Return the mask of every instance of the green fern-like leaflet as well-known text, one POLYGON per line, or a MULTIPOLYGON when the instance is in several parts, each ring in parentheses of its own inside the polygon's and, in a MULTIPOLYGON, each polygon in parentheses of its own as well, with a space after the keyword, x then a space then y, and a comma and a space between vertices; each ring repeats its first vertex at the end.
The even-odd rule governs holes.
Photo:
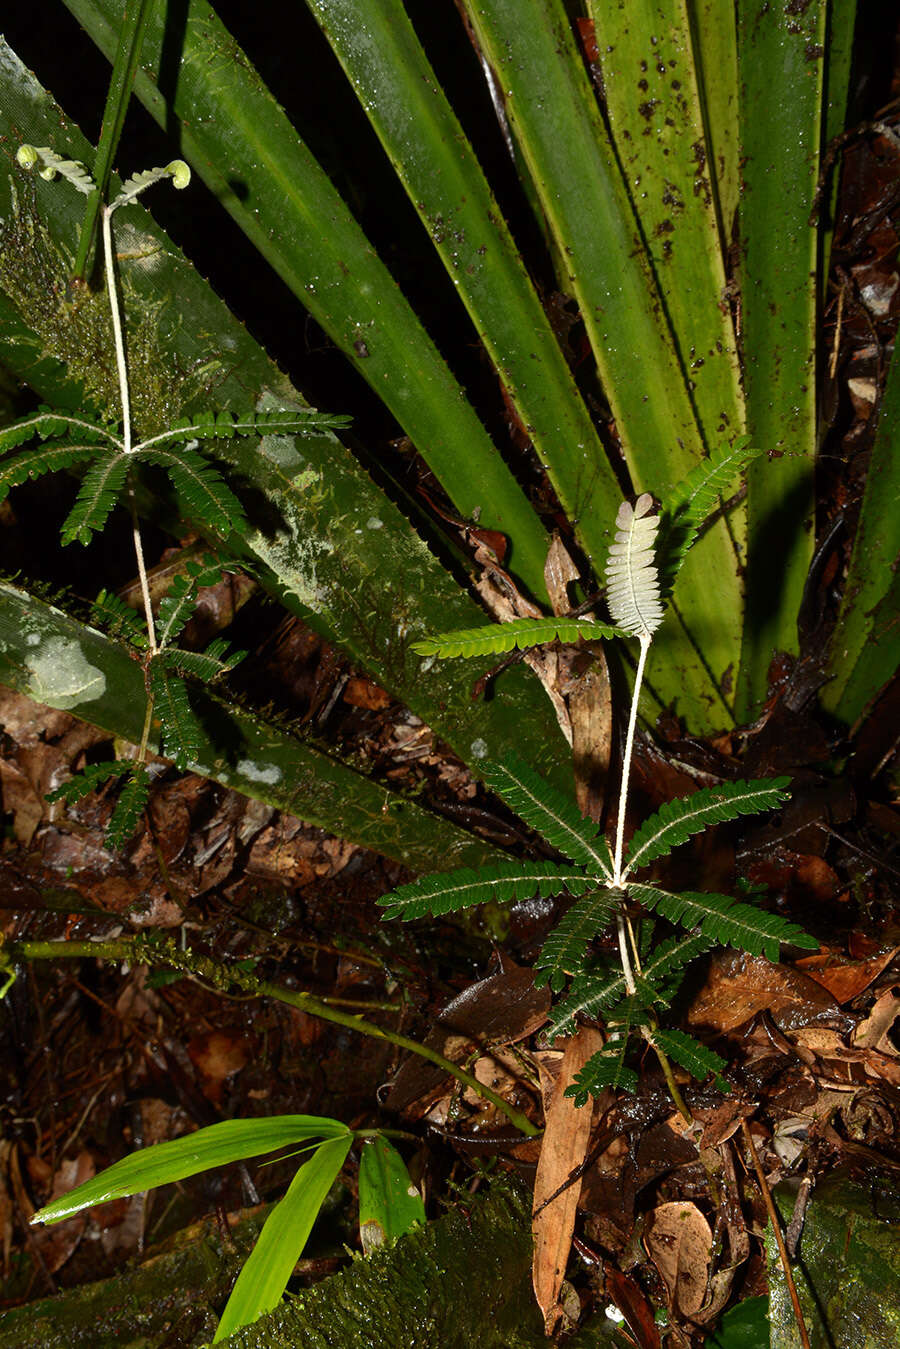
POLYGON ((476 657, 508 653, 515 649, 525 650, 554 641, 570 644, 583 640, 587 641, 624 636, 623 632, 609 625, 584 618, 550 617, 515 619, 505 623, 484 625, 475 628, 455 630, 417 640, 411 644, 411 650, 417 654, 428 657, 476 657))

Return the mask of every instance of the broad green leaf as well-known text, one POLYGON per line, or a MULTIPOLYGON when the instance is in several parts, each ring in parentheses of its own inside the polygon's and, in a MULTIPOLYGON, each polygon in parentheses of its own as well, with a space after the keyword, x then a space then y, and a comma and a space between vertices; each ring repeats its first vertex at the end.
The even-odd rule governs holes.
POLYGON ((701 789, 687 797, 667 802, 644 822, 631 838, 626 852, 623 876, 642 868, 711 825, 738 818, 743 815, 772 810, 788 799, 789 777, 725 783, 718 787, 701 789))
POLYGON ((381 897, 377 902, 388 910, 384 918, 400 918, 405 921, 429 915, 434 916, 489 902, 509 902, 515 899, 526 899, 538 894, 546 898, 564 892, 579 894, 596 886, 596 879, 585 875, 579 870, 552 862, 508 861, 486 866, 476 871, 468 868, 427 876, 403 886, 381 897))
POLYGON ((353 1140, 353 1134, 344 1130, 344 1136, 336 1136, 321 1144, 296 1174, 284 1198, 271 1212, 252 1252, 240 1273, 213 1338, 213 1344, 221 1341, 242 1326, 250 1324, 279 1303, 294 1267, 302 1252, 319 1211, 342 1167, 353 1140))
POLYGON ((780 944, 791 944, 804 949, 817 950, 820 944, 798 926, 777 915, 736 900, 732 897, 713 893, 685 892, 674 894, 652 886, 630 883, 628 893, 640 903, 687 928, 699 927, 704 936, 723 945, 731 945, 755 955, 765 955, 770 961, 778 962, 780 944))
POLYGON ((828 680, 820 695, 824 708, 852 726, 895 672, 897 665, 897 616, 900 611, 900 363, 894 350, 882 399, 850 561, 837 622, 829 643, 828 680))
POLYGON ((38 1210, 31 1219, 32 1223, 55 1223, 85 1208, 177 1181, 209 1169, 316 1138, 336 1140, 350 1146, 353 1134, 342 1122, 324 1117, 301 1115, 282 1115, 268 1118, 227 1120, 172 1140, 136 1151, 58 1199, 38 1210))
POLYGON ((364 1143, 359 1167, 359 1223, 361 1243, 365 1253, 391 1242, 425 1220, 425 1208, 420 1192, 412 1182, 402 1157, 386 1138, 379 1137, 364 1143))
POLYGON ((745 637, 736 687, 738 719, 754 720, 766 694, 770 664, 777 651, 797 653, 796 621, 813 549, 813 459, 816 447, 816 376, 817 235, 809 220, 818 177, 828 0, 812 0, 795 13, 792 5, 759 6, 756 0, 737 0, 742 192, 739 216, 739 261, 747 432, 767 453, 748 468, 745 637))
MULTIPOLYGON (((248 58, 205 0, 188 0, 179 28, 179 74, 170 106, 160 94, 154 79, 164 64, 166 9, 158 6, 149 21, 134 93, 164 126, 178 119, 180 152, 301 302, 388 407, 442 483, 462 516, 507 534, 512 540, 511 567, 538 598, 544 594, 543 567, 549 541, 525 494, 488 437, 473 408, 388 271, 328 179, 261 80, 248 58)), ((108 57, 113 51, 121 12, 118 0, 66 0, 69 9, 108 57)))
POLYGON ((745 1299, 725 1312, 712 1335, 705 1342, 706 1349, 760 1349, 769 1345, 768 1297, 760 1296, 745 1299))
POLYGON ((565 643, 572 643, 616 637, 625 635, 621 630, 606 624, 587 619, 554 618, 515 619, 508 622, 443 633, 421 639, 411 644, 411 650, 422 656, 448 658, 463 656, 472 657, 504 653, 517 649, 523 650, 556 640, 565 643))
POLYGON ((566 796, 541 778, 532 768, 516 755, 509 755, 503 762, 491 766, 485 773, 486 781, 524 821, 554 847, 572 860, 588 868, 595 878, 611 879, 612 860, 607 843, 598 824, 582 816, 573 798, 566 796))

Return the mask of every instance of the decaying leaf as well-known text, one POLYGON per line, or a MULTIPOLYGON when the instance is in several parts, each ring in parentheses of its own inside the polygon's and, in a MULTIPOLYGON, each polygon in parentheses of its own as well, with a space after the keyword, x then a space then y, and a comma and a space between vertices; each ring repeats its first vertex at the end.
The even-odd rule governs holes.
POLYGON ((699 1313, 705 1300, 711 1261, 712 1235, 708 1222, 695 1204, 687 1200, 661 1204, 652 1213, 644 1235, 644 1244, 664 1283, 670 1306, 681 1315, 691 1318, 699 1313))

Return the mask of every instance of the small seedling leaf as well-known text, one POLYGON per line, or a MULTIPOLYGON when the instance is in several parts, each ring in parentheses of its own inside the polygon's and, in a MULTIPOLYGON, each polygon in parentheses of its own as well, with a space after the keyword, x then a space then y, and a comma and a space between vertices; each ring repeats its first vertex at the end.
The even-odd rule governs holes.
POLYGON ((377 1247, 393 1241, 425 1220, 425 1208, 421 1195, 412 1182, 403 1159, 387 1139, 379 1137, 364 1144, 359 1171, 359 1222, 361 1243, 366 1254, 377 1247))

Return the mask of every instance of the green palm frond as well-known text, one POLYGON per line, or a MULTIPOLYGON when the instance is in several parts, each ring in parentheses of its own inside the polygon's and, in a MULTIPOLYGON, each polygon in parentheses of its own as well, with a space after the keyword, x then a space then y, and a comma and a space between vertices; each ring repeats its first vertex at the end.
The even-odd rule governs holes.
POLYGON ((547 939, 536 962, 536 967, 540 972, 535 977, 535 984, 539 986, 548 982, 553 992, 559 992, 567 978, 583 970, 587 946, 609 922, 618 898, 617 892, 605 888, 587 893, 575 902, 547 939))
POLYGON ((722 945, 729 945, 756 955, 764 955, 773 962, 779 961, 779 944, 784 943, 811 950, 817 950, 820 944, 797 925, 775 915, 722 894, 690 892, 676 894, 660 890, 654 886, 630 883, 628 893, 646 907, 657 911, 672 922, 688 928, 699 927, 704 936, 722 945))
POLYGON ((112 636, 123 638, 143 650, 148 644, 144 622, 140 614, 117 595, 102 589, 91 606, 91 621, 98 627, 112 636))
POLYGON ((166 757, 172 759, 178 768, 183 770, 196 759, 203 737, 190 703, 187 688, 182 679, 165 668, 161 654, 150 662, 149 670, 151 690, 154 698, 154 710, 161 724, 162 750, 166 757))
POLYGON ((120 794, 106 830, 105 839, 107 847, 114 850, 121 848, 134 833, 149 796, 150 784, 150 774, 143 764, 132 765, 132 771, 120 794))
POLYGON ((86 443, 101 441, 105 439, 118 443, 114 431, 83 417, 43 407, 39 411, 0 429, 0 455, 36 437, 45 440, 58 437, 75 437, 86 443))
POLYGON ((720 1091, 727 1093, 731 1091, 731 1086, 721 1075, 727 1065, 725 1060, 684 1032, 678 1029, 664 1029, 656 1028, 651 1032, 652 1044, 685 1069, 699 1082, 703 1082, 710 1074, 714 1075, 715 1082, 720 1091))
POLYGON ((425 877, 382 896, 377 902, 388 909, 385 918, 397 917, 406 920, 452 912, 481 903, 527 899, 537 894, 547 897, 566 892, 578 896, 597 883, 579 871, 552 862, 508 861, 475 870, 464 868, 425 877))
POLYGON ((143 453, 150 449, 186 441, 286 434, 303 435, 322 430, 344 427, 353 420, 349 415, 321 413, 313 408, 292 410, 277 410, 239 415, 226 411, 217 413, 203 412, 192 418, 181 418, 165 430, 148 438, 134 446, 133 453, 143 453))
POLYGON ((242 532, 246 526, 246 519, 242 505, 224 481, 220 473, 197 452, 186 447, 180 447, 177 453, 157 445, 150 448, 135 451, 132 457, 157 464, 165 468, 175 489, 183 498, 190 511, 208 527, 226 536, 233 531, 242 532))
POLYGON ((612 879, 612 860, 608 845, 598 825, 582 816, 575 802, 544 781, 534 770, 515 755, 511 755, 485 771, 485 780, 517 815, 561 853, 589 869, 595 878, 612 879))
POLYGON ((507 622, 451 631, 418 640, 411 644, 411 650, 417 654, 428 657, 476 657, 507 653, 515 649, 524 650, 556 640, 572 645, 580 640, 593 640, 626 636, 625 632, 610 625, 583 618, 550 617, 534 619, 524 618, 507 622))
POLYGON ((104 453, 104 457, 94 462, 85 474, 75 504, 64 522, 61 532, 61 542, 67 544, 75 540, 85 545, 89 543, 94 532, 102 530, 110 513, 116 504, 126 482, 129 464, 127 457, 120 454, 104 453))
POLYGON ((92 792, 101 784, 114 777, 120 777, 132 772, 136 766, 132 760, 115 760, 89 765, 46 795, 45 800, 49 803, 64 801, 68 803, 76 802, 92 792))
POLYGON ((712 825, 735 819, 740 816, 774 809, 788 799, 789 777, 726 783, 713 788, 704 788, 686 797, 667 802, 643 823, 632 837, 626 851, 623 876, 643 867, 712 825))
POLYGON ((0 464, 0 501, 5 500, 11 489, 30 479, 35 479, 47 473, 67 468, 77 463, 88 463, 102 452, 98 444, 75 444, 69 441, 63 441, 55 444, 45 444, 10 456, 0 464))
POLYGON ((718 507, 722 496, 729 491, 734 481, 762 450, 751 445, 749 437, 739 437, 733 444, 723 444, 698 465, 676 486, 663 503, 661 510, 661 525, 657 552, 662 594, 670 593, 683 562, 698 536, 700 529, 718 507))

